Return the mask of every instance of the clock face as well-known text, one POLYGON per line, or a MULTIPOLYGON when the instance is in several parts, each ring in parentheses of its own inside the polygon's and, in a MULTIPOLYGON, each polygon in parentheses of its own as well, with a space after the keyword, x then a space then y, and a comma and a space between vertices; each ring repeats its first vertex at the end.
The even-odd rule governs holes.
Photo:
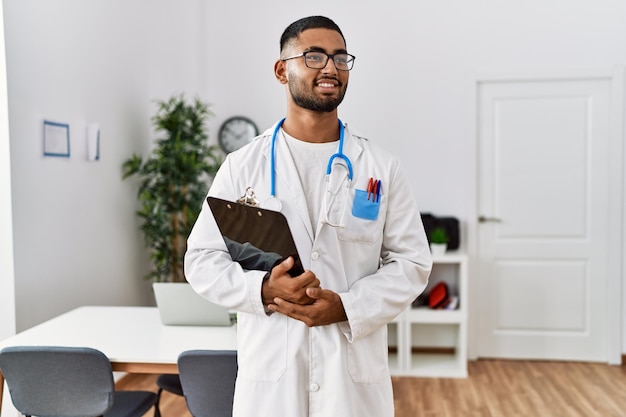
POLYGON ((243 116, 235 116, 228 119, 221 125, 218 136, 218 141, 221 148, 227 153, 235 151, 251 141, 254 137, 258 135, 258 129, 253 121, 243 116))

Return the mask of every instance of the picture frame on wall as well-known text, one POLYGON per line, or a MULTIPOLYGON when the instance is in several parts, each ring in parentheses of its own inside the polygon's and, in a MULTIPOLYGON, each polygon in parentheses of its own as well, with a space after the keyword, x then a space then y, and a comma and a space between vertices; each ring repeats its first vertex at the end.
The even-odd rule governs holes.
POLYGON ((43 131, 43 153, 44 157, 63 157, 68 158, 70 157, 69 124, 55 122, 44 120, 43 131))

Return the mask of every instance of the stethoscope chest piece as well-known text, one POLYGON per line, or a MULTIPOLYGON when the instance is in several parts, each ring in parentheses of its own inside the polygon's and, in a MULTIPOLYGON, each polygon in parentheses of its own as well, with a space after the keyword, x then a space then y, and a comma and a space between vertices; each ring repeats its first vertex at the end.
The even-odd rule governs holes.
POLYGON ((270 196, 269 198, 264 201, 263 200, 262 206, 263 208, 274 211, 280 212, 282 209, 282 203, 279 199, 274 196, 270 196))

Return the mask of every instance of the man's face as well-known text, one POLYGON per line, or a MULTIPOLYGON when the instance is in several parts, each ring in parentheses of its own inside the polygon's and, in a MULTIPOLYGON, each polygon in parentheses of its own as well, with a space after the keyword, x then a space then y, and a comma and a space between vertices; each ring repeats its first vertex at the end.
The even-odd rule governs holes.
MULTIPOLYGON (((329 59, 325 67, 321 69, 311 69, 306 66, 303 57, 286 61, 287 67, 287 82, 291 98, 296 105, 305 109, 318 112, 330 112, 335 110, 343 100, 348 85, 349 71, 338 71, 332 59, 329 59)), ((342 37, 338 32, 327 29, 310 29, 302 32, 299 37, 290 44, 283 53, 284 57, 296 55, 308 51, 321 51, 329 54, 346 53, 346 47, 342 37)))

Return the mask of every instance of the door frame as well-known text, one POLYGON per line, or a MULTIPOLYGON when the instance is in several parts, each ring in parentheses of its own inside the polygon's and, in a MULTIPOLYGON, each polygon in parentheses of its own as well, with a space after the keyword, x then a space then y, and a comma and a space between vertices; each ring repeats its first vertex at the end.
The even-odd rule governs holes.
POLYGON ((467 197, 466 246, 470 261, 469 268, 469 285, 468 358, 475 361, 479 356, 477 339, 478 335, 478 314, 474 304, 479 297, 476 285, 472 285, 472 278, 480 275, 478 233, 478 149, 479 141, 478 118, 478 98, 479 88, 482 83, 492 82, 522 81, 599 79, 608 80, 611 84, 609 135, 610 158, 609 165, 609 178, 617 183, 609 184, 609 189, 619 189, 620 193, 614 197, 620 204, 613 204, 609 209, 609 221, 616 226, 610 229, 609 242, 607 292, 608 296, 607 305, 607 356, 609 365, 621 365, 622 354, 626 354, 626 321, 622 318, 626 313, 626 280, 623 261, 626 257, 626 247, 623 242, 626 235, 626 210, 622 209, 626 204, 626 148, 623 144, 626 118, 624 113, 626 97, 624 81, 626 77, 626 67, 620 66, 614 68, 596 69, 477 71, 468 75, 468 105, 467 118, 468 146, 467 197))

